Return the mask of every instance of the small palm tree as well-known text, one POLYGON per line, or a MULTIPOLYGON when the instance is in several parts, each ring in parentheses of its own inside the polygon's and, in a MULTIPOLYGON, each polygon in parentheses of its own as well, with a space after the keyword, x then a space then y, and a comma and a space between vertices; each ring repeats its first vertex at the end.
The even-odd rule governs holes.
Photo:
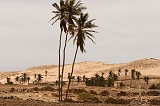
POLYGON ((118 75, 114 73, 111 71, 109 72, 108 83, 108 87, 114 86, 115 81, 117 81, 117 88, 118 86, 118 75))
POLYGON ((114 81, 117 81, 117 88, 118 86, 118 75, 114 73, 113 72, 113 77, 114 81))
POLYGON ((86 76, 84 74, 83 76, 83 82, 87 81, 86 80, 86 76))
POLYGON ((120 78, 121 70, 122 69, 119 69, 118 71, 118 75, 120 78))
POLYGON ((136 71, 136 76, 138 81, 137 86, 138 86, 141 74, 140 71, 136 71))
POLYGON ((139 80, 141 75, 140 71, 136 71, 136 76, 138 81, 139 80))
POLYGON ((149 77, 147 75, 146 77, 145 75, 144 80, 148 86, 149 81, 149 77))
POLYGON ((34 74, 34 78, 36 81, 37 77, 37 74, 34 74))
POLYGON ((78 85, 81 79, 81 77, 79 76, 77 76, 77 85, 78 85))
POLYGON ((27 77, 27 80, 29 86, 30 77, 27 77))
POLYGON ((23 83, 26 83, 27 79, 27 74, 26 73, 22 73, 22 79, 23 83))
POLYGON ((38 82, 42 81, 42 77, 43 78, 41 74, 38 74, 37 82, 38 80, 38 82))
POLYGON ((47 82, 48 71, 45 71, 45 82, 47 82))
POLYGON ((68 80, 72 79, 71 78, 71 76, 69 72, 68 74, 68 80))
POLYGON ((128 69, 125 69, 125 86, 126 84, 126 78, 128 74, 128 69))
POLYGON ((17 77, 15 79, 16 83, 19 82, 19 76, 15 76, 17 77))
POLYGON ((109 77, 113 77, 113 72, 111 71, 109 71, 109 77))
POLYGON ((7 80, 7 84, 10 84, 11 80, 12 79, 7 77, 6 80, 7 80))
POLYGON ((131 72, 131 85, 132 87, 132 83, 135 78, 135 69, 132 69, 131 72))

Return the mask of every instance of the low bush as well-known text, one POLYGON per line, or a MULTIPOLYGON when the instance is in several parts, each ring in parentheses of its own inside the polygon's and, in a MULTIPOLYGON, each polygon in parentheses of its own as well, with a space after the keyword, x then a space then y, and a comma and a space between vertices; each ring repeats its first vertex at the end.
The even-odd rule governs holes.
POLYGON ((105 101, 105 103, 110 104, 130 104, 131 100, 127 99, 121 99, 123 98, 117 99, 119 98, 115 98, 109 97, 111 98, 107 98, 105 101))
POLYGON ((69 89, 69 92, 71 93, 80 94, 78 93, 88 92, 84 89, 69 89))
POLYGON ((121 92, 117 93, 117 96, 128 96, 128 93, 124 91, 119 91, 121 92))
POLYGON ((152 84, 149 88, 150 89, 159 89, 159 88, 156 84, 152 84))
POLYGON ((82 93, 81 93, 78 95, 78 99, 84 101, 86 101, 95 97, 94 95, 89 92, 84 92, 82 93))
POLYGON ((159 96, 160 94, 160 92, 156 91, 150 91, 146 92, 146 95, 151 96, 159 96))
POLYGON ((121 87, 125 86, 125 83, 124 82, 120 82, 120 87, 121 87))
POLYGON ((151 99, 150 101, 149 99, 150 105, 155 105, 160 106, 160 100, 158 99, 151 99))
POLYGON ((106 96, 110 95, 110 92, 106 90, 105 90, 99 93, 101 94, 99 95, 106 96))
POLYGON ((97 92, 93 90, 90 90, 89 92, 94 95, 97 95, 97 92))
POLYGON ((39 91, 39 88, 37 87, 33 87, 32 90, 35 91, 39 91))
POLYGON ((42 86, 41 91, 54 91, 55 89, 49 86, 45 86, 47 87, 43 87, 42 86))

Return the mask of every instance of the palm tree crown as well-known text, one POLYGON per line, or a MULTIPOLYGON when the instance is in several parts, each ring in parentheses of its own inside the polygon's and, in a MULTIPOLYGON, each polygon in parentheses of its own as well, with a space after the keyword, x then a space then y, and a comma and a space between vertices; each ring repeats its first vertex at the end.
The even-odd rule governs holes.
POLYGON ((60 20, 60 28, 62 32, 64 30, 65 33, 67 30, 66 24, 67 24, 66 8, 65 2, 62 0, 60 0, 60 5, 56 4, 58 3, 53 3, 52 6, 56 8, 56 11, 52 11, 52 13, 56 13, 55 14, 54 18, 53 16, 52 19, 49 21, 54 20, 54 23, 53 21, 52 25, 59 20, 60 20))
POLYGON ((86 37, 90 39, 93 43, 95 43, 92 38, 94 38, 94 36, 90 33, 95 32, 97 31, 91 30, 89 29, 91 28, 98 27, 94 24, 92 24, 92 21, 96 20, 94 19, 88 21, 88 17, 89 17, 88 13, 85 14, 81 13, 80 18, 76 20, 76 24, 77 24, 75 31, 77 33, 73 41, 75 43, 76 41, 77 46, 80 47, 81 52, 86 52, 84 48, 85 42, 83 41, 87 38, 86 37))
POLYGON ((66 8, 67 17, 67 21, 69 25, 68 26, 68 30, 72 35, 73 36, 74 35, 74 31, 73 31, 75 26, 75 22, 77 18, 77 16, 79 16, 82 12, 82 11, 86 9, 86 7, 82 6, 84 4, 80 2, 82 1, 77 1, 76 3, 76 0, 66 0, 65 4, 66 8))

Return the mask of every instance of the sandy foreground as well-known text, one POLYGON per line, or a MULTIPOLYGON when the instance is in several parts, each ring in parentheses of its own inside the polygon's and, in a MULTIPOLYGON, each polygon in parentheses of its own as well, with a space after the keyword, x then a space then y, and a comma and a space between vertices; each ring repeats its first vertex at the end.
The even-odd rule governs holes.
MULTIPOLYGON (((150 106, 155 105, 155 102, 149 100, 159 100, 158 102, 160 102, 160 90, 159 92, 158 90, 159 94, 155 96, 153 92, 148 90, 140 89, 136 89, 116 88, 96 87, 88 87, 80 85, 78 87, 74 85, 70 88, 74 90, 77 89, 84 90, 88 92, 92 91, 91 90, 97 93, 95 97, 100 98, 101 102, 96 100, 95 101, 82 103, 81 102, 77 103, 71 102, 58 103, 58 95, 57 97, 58 92, 55 86, 44 89, 47 86, 31 85, 27 85, 29 86, 23 85, 0 85, 0 106, 98 106, 130 106, 134 105, 138 106, 141 105, 146 106, 150 106), (111 94, 107 94, 102 96, 101 92, 104 92, 102 91, 107 91, 111 94), (144 95, 139 96, 139 93, 143 94, 144 90, 146 94, 144 95), (152 92, 153 94, 152 96, 151 94, 147 92, 152 92), (120 103, 122 104, 117 104, 117 100, 120 103), (49 89, 52 88, 54 89, 49 89)), ((79 101, 77 98, 78 93, 74 92, 70 92, 69 97, 77 101, 79 101)), ((63 92, 65 94, 66 85, 65 88, 63 92)))

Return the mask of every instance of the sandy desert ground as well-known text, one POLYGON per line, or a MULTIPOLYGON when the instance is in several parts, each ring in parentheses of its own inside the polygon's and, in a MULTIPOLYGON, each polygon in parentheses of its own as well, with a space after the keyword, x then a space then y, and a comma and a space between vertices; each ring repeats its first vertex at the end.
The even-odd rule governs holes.
MULTIPOLYGON (((10 106, 14 104, 14 106, 56 106, 60 105, 64 106, 71 105, 75 105, 75 104, 80 106, 91 105, 91 106, 95 103, 98 103, 99 106, 113 106, 136 105, 160 105, 160 91, 158 90, 150 90, 144 87, 144 83, 143 79, 141 79, 137 86, 137 81, 133 82, 133 89, 128 86, 120 88, 114 87, 111 88, 107 87, 101 87, 85 86, 84 82, 81 82, 78 86, 76 82, 71 84, 71 90, 69 96, 72 100, 73 104, 67 103, 63 103, 59 104, 58 101, 58 89, 56 85, 50 85, 57 80, 57 78, 58 66, 54 65, 49 65, 47 66, 37 66, 29 68, 25 70, 14 72, 0 72, 0 83, 1 81, 0 90, 0 106, 10 106), (15 79, 16 76, 19 76, 23 74, 21 73, 26 73, 31 79, 30 83, 34 82, 34 75, 37 74, 42 74, 44 78, 42 82, 46 82, 50 84, 38 85, 35 84, 25 85, 16 84, 15 79), (74 101, 78 101, 80 102, 77 97, 79 93, 83 93, 84 92, 89 92, 93 93, 94 97, 94 103, 90 103, 90 101, 86 102, 90 104, 77 103, 74 101), (14 85, 5 85, 7 77, 12 79, 10 80, 14 82, 14 85), (45 77, 45 71, 49 72, 47 77, 45 77), (103 91, 107 92, 106 95, 101 95, 105 92, 103 91), (122 103, 118 101, 122 101, 124 103, 122 103), (123 105, 118 105, 121 104, 123 105)), ((127 69, 129 70, 134 69, 141 72, 142 74, 141 78, 147 75, 151 78, 159 78, 160 72, 160 60, 158 59, 151 58, 149 59, 144 59, 133 61, 134 62, 115 64, 111 64, 99 62, 86 62, 76 63, 75 65, 75 69, 74 76, 81 76, 86 75, 86 77, 91 77, 95 75, 96 73, 99 74, 104 73, 104 77, 107 77, 110 70, 116 73, 117 73, 120 68, 122 70, 120 78, 120 80, 124 80, 124 70, 127 69)), ((68 81, 67 76, 71 69, 71 65, 66 65, 65 68, 64 76, 64 80, 68 81)), ((154 83, 159 83, 160 79, 151 79, 149 84, 154 83)), ((130 70, 126 79, 130 79, 131 75, 130 70)), ((64 95, 66 91, 66 84, 64 87, 64 95)), ((131 80, 129 80, 125 83, 129 85, 130 81, 131 80)))

